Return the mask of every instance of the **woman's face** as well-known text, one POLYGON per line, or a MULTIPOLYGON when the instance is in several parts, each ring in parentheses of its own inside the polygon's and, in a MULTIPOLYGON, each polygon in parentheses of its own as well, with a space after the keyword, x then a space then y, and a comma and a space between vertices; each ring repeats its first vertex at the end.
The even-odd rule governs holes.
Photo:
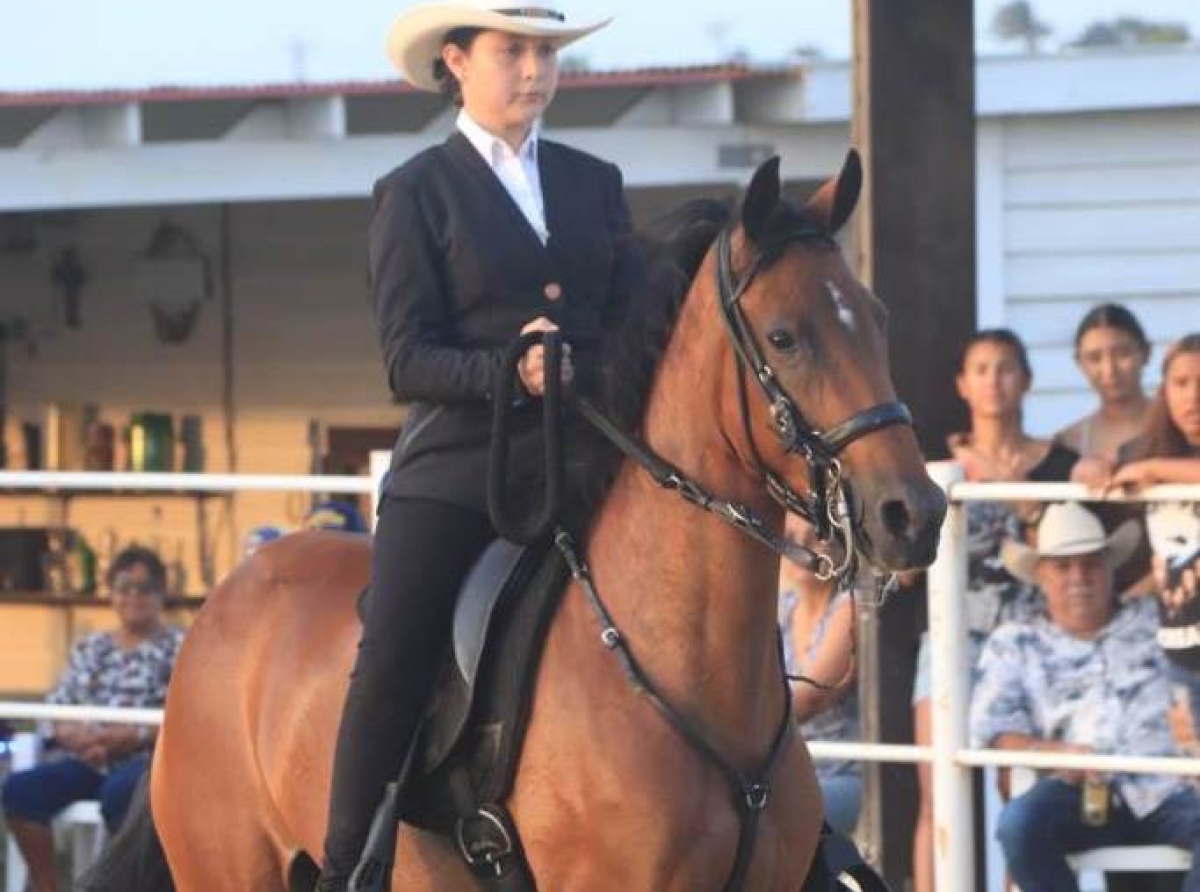
POLYGON ((959 395, 967 404, 973 416, 984 417, 1002 417, 1018 413, 1024 396, 1030 383, 1014 350, 1005 344, 988 341, 982 341, 973 345, 967 352, 962 369, 956 380, 959 395))
POLYGON ((114 575, 111 586, 111 598, 122 627, 129 631, 136 632, 155 627, 161 618, 164 594, 158 586, 153 583, 151 574, 143 564, 137 563, 114 575))
POLYGON ((1148 358, 1139 342, 1127 332, 1116 327, 1100 326, 1088 330, 1081 338, 1076 353, 1077 362, 1103 403, 1123 401, 1142 394, 1141 375, 1148 358))
POLYGON ((443 60, 460 82, 464 109, 487 130, 498 133, 515 130, 528 130, 544 112, 556 93, 558 77, 557 45, 549 38, 528 37, 495 31, 484 31, 476 36, 468 51, 449 43, 443 50, 443 60))
POLYGON ((1184 352, 1176 356, 1168 365, 1163 382, 1163 391, 1168 412, 1173 423, 1179 428, 1190 445, 1200 447, 1200 353, 1184 352))

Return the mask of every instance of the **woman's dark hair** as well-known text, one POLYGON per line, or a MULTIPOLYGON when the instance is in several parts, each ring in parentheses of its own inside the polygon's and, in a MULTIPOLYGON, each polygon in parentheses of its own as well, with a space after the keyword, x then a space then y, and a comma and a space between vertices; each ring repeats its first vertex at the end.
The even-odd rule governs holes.
POLYGON ((1087 312, 1078 325, 1074 341, 1077 354, 1084 336, 1091 330, 1101 328, 1115 328, 1129 335, 1138 345, 1145 357, 1149 358, 1151 346, 1143 328, 1133 313, 1121 304, 1106 303, 1096 306, 1087 312))
POLYGON ((111 587, 117 575, 139 565, 144 567, 149 577, 149 582, 157 593, 166 593, 166 569, 162 561, 154 551, 142 546, 134 545, 125 548, 114 557, 107 571, 106 582, 111 587))
POLYGON ((1018 335, 1008 328, 992 328, 978 331, 971 335, 963 345, 959 354, 957 366, 959 375, 965 370, 967 357, 972 349, 978 344, 987 343, 1008 347, 1013 353, 1020 367, 1028 380, 1032 382, 1033 374, 1025 345, 1018 335))
POLYGON ((1176 358, 1184 354, 1200 354, 1200 333, 1191 333, 1172 344, 1165 354, 1161 367, 1162 381, 1151 405, 1146 424, 1145 434, 1129 446, 1128 460, 1141 460, 1151 458, 1174 458, 1190 456, 1195 450, 1170 415, 1165 396, 1166 381, 1170 367, 1176 358))
MULTIPOLYGON (((440 56, 433 63, 433 75, 439 86, 440 92, 458 106, 462 106, 463 102, 461 89, 461 85, 440 56)), ((469 51, 473 43, 483 29, 471 27, 461 27, 447 33, 443 40, 443 47, 452 44, 465 52, 469 51)))

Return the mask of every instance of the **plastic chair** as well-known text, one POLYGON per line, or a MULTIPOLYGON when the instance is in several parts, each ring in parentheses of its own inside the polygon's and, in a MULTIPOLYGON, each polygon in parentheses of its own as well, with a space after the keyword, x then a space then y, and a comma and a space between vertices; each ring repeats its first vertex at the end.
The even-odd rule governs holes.
MULTIPOLYGON (((1080 887, 1084 890, 1104 890, 1106 886, 1104 874, 1108 872, 1137 873, 1187 871, 1192 863, 1191 853, 1187 850, 1165 845, 1138 845, 1111 846, 1085 850, 1068 856, 1068 863, 1080 878, 1080 887)), ((1014 768, 1011 772, 1011 796, 1016 797, 1033 786, 1037 779, 1036 771, 1026 768, 1014 768)), ((1012 884, 1012 892, 1021 892, 1016 885, 1012 884)), ((989 831, 995 820, 989 820, 989 831)))
MULTIPOLYGON (((71 805, 56 817, 53 824, 57 837, 65 836, 71 853, 72 876, 78 877, 97 859, 106 841, 106 830, 98 800, 84 800, 71 805)), ((36 766, 41 752, 41 741, 37 734, 19 733, 13 737, 11 766, 13 771, 23 770, 36 766)), ((27 870, 15 840, 10 834, 6 843, 6 873, 5 892, 24 892, 27 881, 27 870)))

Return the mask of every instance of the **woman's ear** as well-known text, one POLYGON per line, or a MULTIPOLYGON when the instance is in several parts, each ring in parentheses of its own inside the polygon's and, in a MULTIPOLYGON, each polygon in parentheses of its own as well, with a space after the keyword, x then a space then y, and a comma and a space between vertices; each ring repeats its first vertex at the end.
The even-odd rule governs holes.
POLYGON ((451 73, 461 83, 464 78, 467 62, 467 53, 460 47, 453 43, 446 43, 441 50, 441 59, 451 73))
POLYGON ((967 392, 964 376, 961 372, 955 376, 955 385, 956 391, 960 399, 967 403, 967 392))

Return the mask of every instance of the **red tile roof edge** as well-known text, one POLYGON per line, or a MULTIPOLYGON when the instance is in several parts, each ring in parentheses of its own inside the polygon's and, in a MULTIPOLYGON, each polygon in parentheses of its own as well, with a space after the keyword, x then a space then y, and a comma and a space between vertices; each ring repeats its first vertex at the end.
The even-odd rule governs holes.
MULTIPOLYGON (((414 93, 416 89, 399 80, 382 81, 349 81, 239 85, 163 86, 136 88, 84 90, 0 91, 0 107, 121 104, 135 102, 174 102, 216 100, 252 100, 278 98, 313 98, 336 95, 363 96, 414 93)), ((793 76, 798 76, 804 66, 793 64, 764 65, 721 64, 675 67, 653 67, 617 70, 585 71, 563 71, 559 87, 567 90, 603 88, 693 85, 793 76)))

